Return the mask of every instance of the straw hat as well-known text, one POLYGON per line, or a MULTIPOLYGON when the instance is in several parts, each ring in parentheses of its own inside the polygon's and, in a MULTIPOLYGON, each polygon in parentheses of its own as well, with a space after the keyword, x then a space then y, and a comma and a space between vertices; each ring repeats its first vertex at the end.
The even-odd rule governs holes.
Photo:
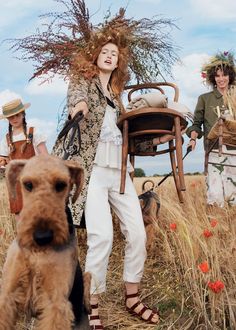
POLYGON ((2 119, 10 117, 24 111, 28 108, 30 107, 30 103, 23 104, 21 100, 22 99, 15 99, 7 103, 2 106, 2 114, 0 117, 0 119, 2 119))

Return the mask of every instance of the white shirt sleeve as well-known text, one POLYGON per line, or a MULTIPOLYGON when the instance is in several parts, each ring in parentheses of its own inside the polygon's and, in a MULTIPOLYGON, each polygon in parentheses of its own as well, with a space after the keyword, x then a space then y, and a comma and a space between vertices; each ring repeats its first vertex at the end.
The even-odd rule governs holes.
POLYGON ((47 139, 45 135, 40 132, 39 131, 38 129, 34 127, 33 140, 33 144, 35 151, 37 147, 40 143, 41 143, 44 142, 45 144, 47 139))
POLYGON ((0 156, 2 156, 7 157, 9 154, 9 149, 7 143, 6 136, 5 138, 1 140, 0 145, 0 156))

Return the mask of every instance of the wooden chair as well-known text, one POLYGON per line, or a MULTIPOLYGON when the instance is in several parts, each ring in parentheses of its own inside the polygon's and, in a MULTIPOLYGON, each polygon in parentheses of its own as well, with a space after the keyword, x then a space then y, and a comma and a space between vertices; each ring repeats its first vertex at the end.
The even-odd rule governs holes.
MULTIPOLYGON (((174 180, 180 202, 183 202, 183 198, 182 191, 186 190, 184 180, 182 146, 183 141, 181 131, 187 127, 187 122, 182 114, 170 108, 153 108, 148 107, 128 112, 121 115, 118 119, 118 126, 122 131, 123 138, 122 153, 121 183, 120 188, 120 193, 123 194, 125 189, 125 183, 128 153, 130 156, 130 161, 134 168, 135 156, 152 156, 169 153, 174 180), (168 142, 168 146, 166 149, 152 152, 135 152, 135 138, 156 137, 161 137, 166 134, 170 134, 173 135, 173 139, 168 142)), ((136 90, 151 89, 155 89, 160 91, 164 94, 163 86, 171 87, 174 91, 174 96, 173 101, 178 102, 179 92, 178 87, 172 83, 162 82, 160 83, 149 83, 129 86, 125 88, 129 90, 128 95, 128 101, 131 102, 131 96, 136 90)))

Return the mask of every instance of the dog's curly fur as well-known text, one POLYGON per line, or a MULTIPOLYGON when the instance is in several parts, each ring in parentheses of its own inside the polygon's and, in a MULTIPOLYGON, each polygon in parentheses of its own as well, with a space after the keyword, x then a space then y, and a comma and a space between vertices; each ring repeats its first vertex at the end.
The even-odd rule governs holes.
POLYGON ((149 249, 152 248, 153 244, 156 234, 156 224, 158 219, 158 215, 160 208, 160 200, 156 192, 153 191, 155 186, 155 184, 152 179, 148 179, 143 182, 142 187, 142 194, 138 195, 140 202, 145 228, 147 236, 147 242, 146 246, 148 250, 149 249), (150 182, 152 186, 149 190, 145 191, 145 185, 150 182))
MULTIPOLYGON (((83 303, 83 281, 82 274, 78 261, 77 244, 73 226, 69 224, 67 202, 70 191, 74 187, 73 202, 77 199, 83 183, 83 171, 77 162, 65 161, 49 155, 40 155, 27 160, 12 160, 7 167, 6 176, 9 193, 15 195, 16 181, 20 181, 23 197, 23 207, 17 225, 17 236, 8 249, 6 261, 3 268, 1 293, 0 298, 0 330, 14 330, 19 310, 36 317, 35 330, 71 330, 80 317, 83 303)), ((86 297, 85 304, 89 310, 89 300, 90 274, 84 275, 86 297)), ((78 329, 89 329, 83 327, 78 329)))

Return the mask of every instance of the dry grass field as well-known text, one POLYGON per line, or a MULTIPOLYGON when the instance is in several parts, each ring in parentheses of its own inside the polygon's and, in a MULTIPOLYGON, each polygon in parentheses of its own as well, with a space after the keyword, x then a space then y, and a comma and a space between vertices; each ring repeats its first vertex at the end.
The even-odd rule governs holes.
MULTIPOLYGON (((157 330, 166 329, 181 330, 236 329, 236 229, 236 208, 230 208, 206 210, 205 199, 205 188, 203 176, 190 176, 185 178, 187 190, 184 194, 185 201, 182 205, 178 201, 172 178, 168 178, 157 190, 161 201, 160 215, 155 230, 155 243, 152 249, 148 251, 148 256, 141 288, 142 297, 148 304, 160 308, 161 321, 158 326, 148 325, 127 314, 124 307, 124 290, 122 280, 124 241, 119 230, 118 220, 114 217, 114 225, 115 231, 114 244, 109 266, 107 292, 102 297, 101 308, 105 326, 107 330, 123 329, 138 330, 153 329, 157 330)), ((14 219, 9 215, 5 182, 2 178, 0 184, 1 203, 0 216, 0 266, 4 261, 7 248, 15 234, 15 228, 14 219)), ((81 264, 83 265, 86 251, 86 232, 78 229, 78 238, 81 264)), ((141 193, 142 178, 135 178, 135 184, 138 193, 141 193)), ((16 330, 28 329, 18 323, 16 330)), ((157 183, 161 178, 153 178, 157 183)))

